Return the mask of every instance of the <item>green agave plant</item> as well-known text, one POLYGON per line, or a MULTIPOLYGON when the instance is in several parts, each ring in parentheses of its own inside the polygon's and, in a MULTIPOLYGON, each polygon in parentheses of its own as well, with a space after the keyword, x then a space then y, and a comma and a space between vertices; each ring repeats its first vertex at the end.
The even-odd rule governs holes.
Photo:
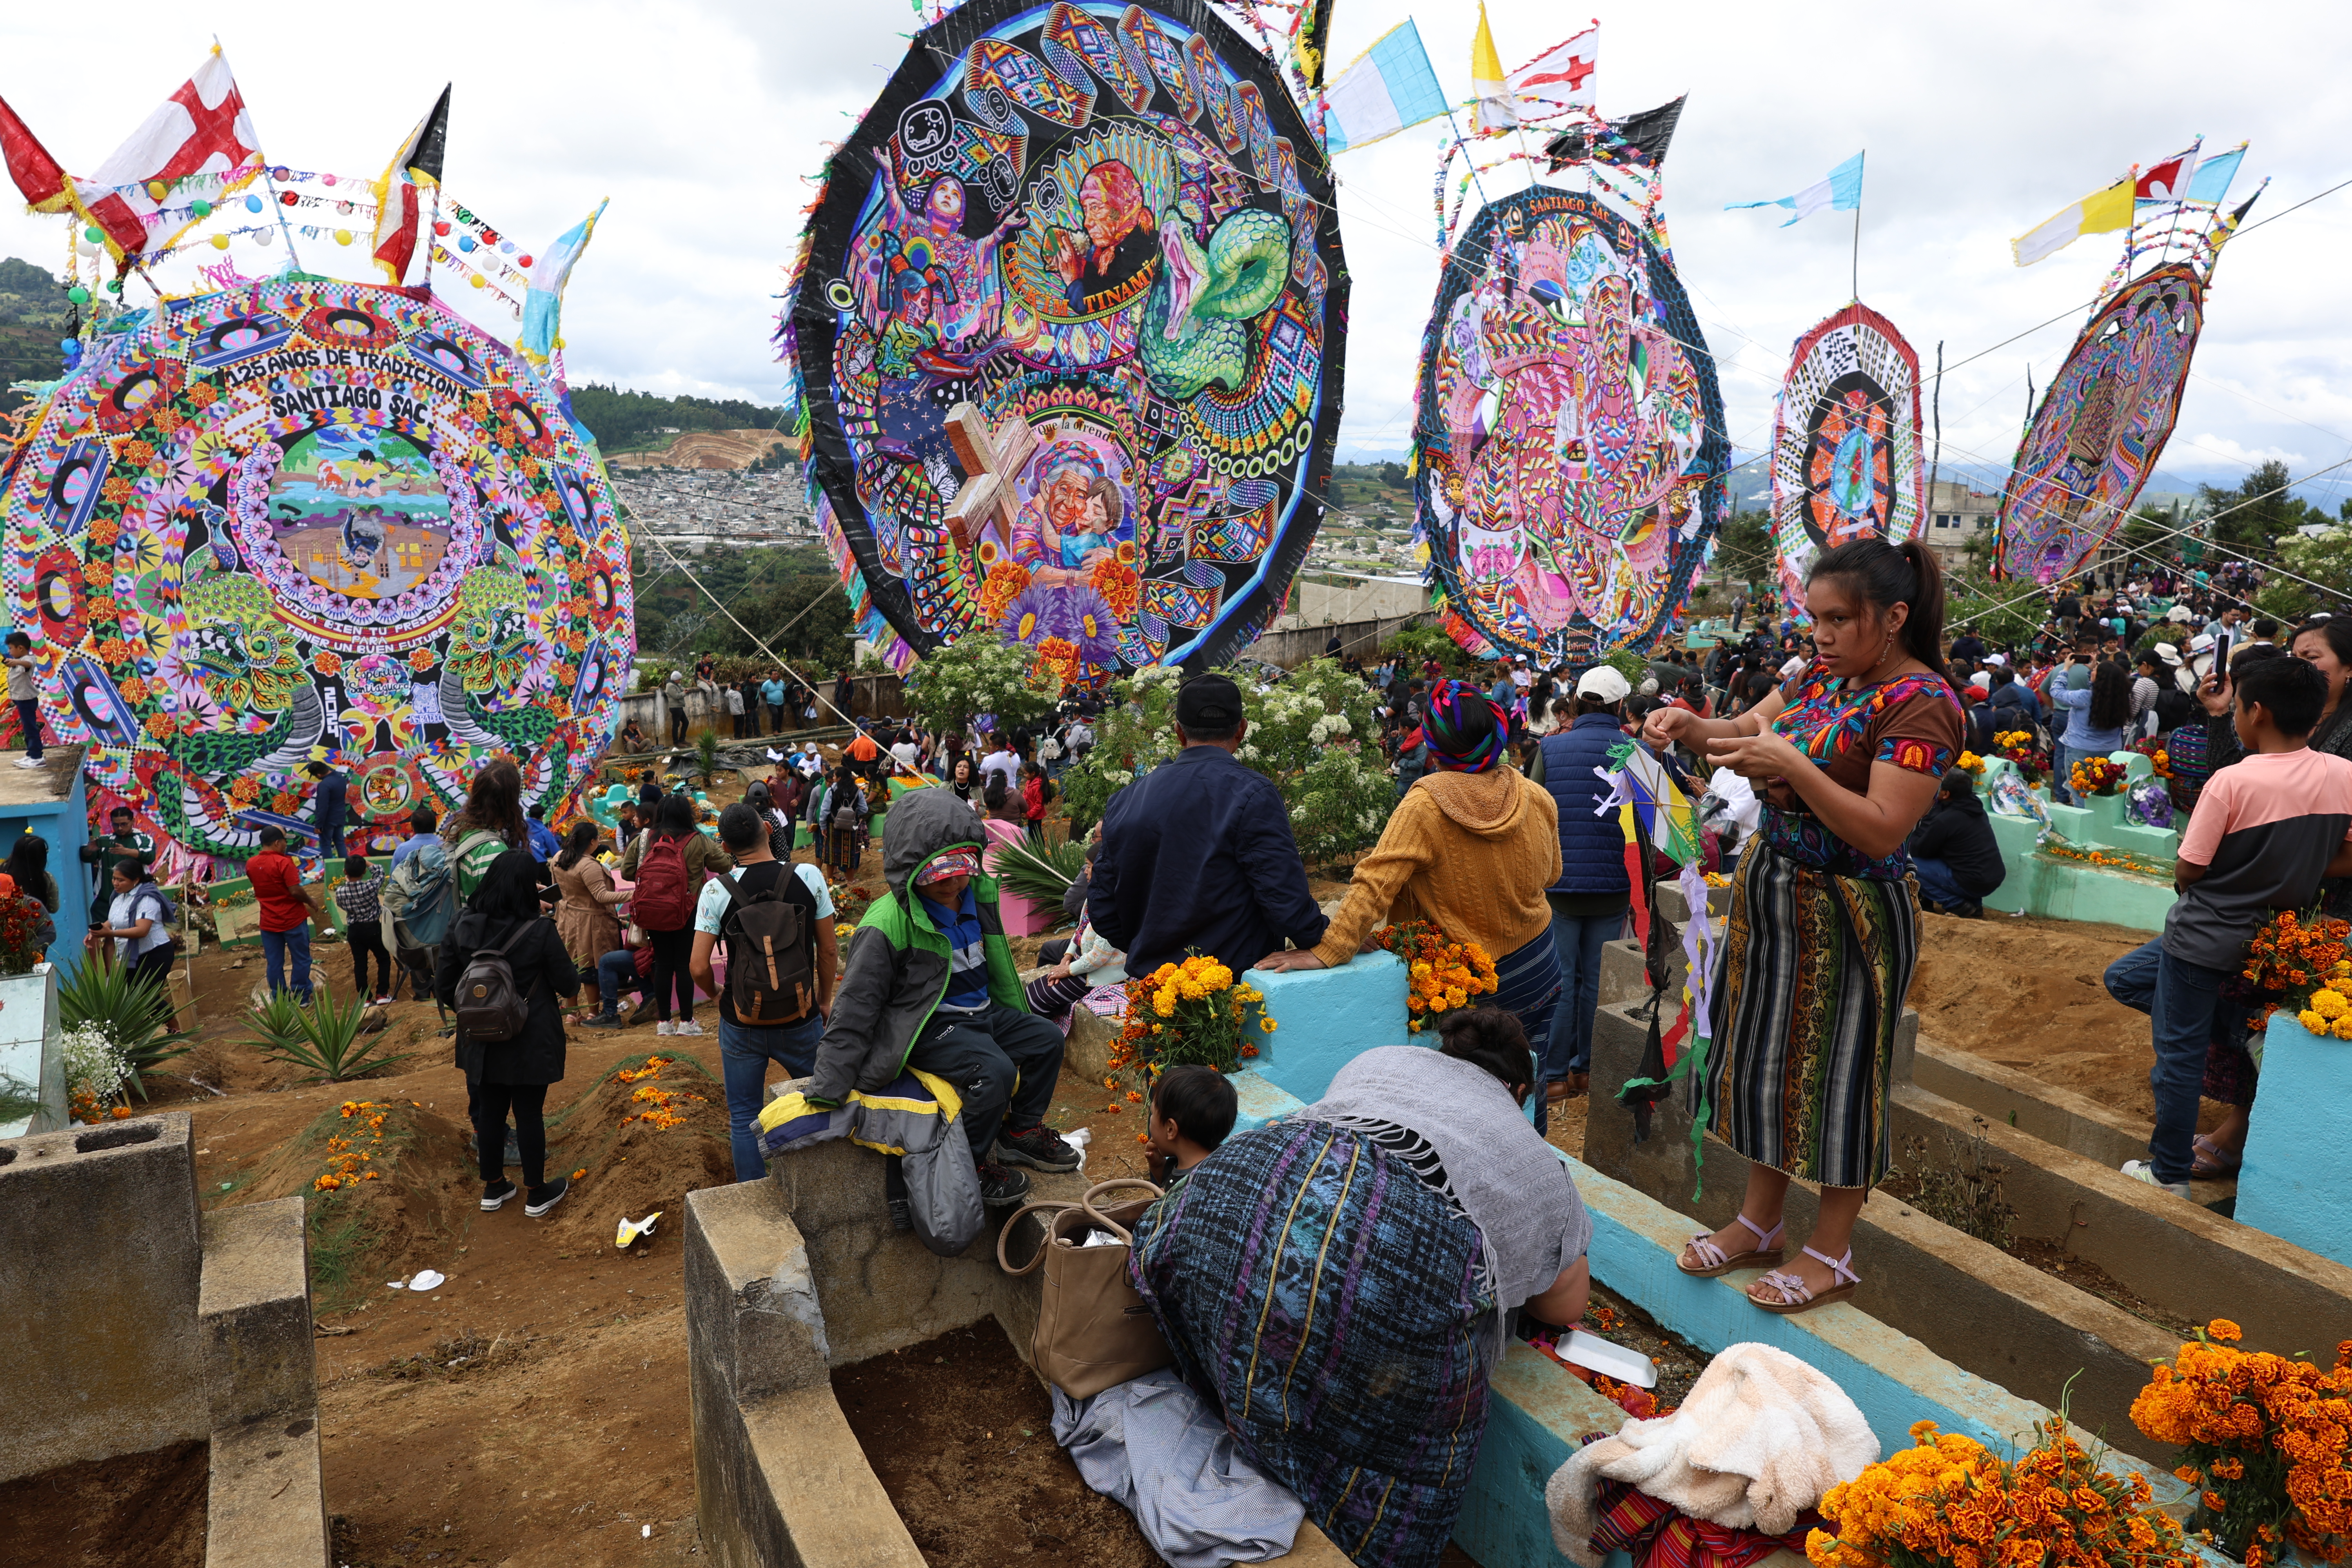
POLYGON ((130 1068, 129 1083, 146 1100, 142 1073, 187 1052, 194 1037, 189 1032, 168 1029, 172 1007, 165 988, 153 982, 139 979, 124 965, 85 961, 59 983, 58 994, 60 1020, 64 1028, 95 1027, 118 1044, 130 1068))
POLYGON ((999 846, 996 849, 997 877, 1006 889, 1033 903, 1047 909, 1058 909, 1066 894, 1085 868, 1085 847, 1081 843, 1068 842, 1051 847, 1034 843, 999 846))
POLYGON ((305 1069, 313 1079, 337 1083, 365 1076, 405 1059, 417 1053, 383 1054, 389 1038, 382 1032, 365 1033, 362 1028, 367 1006, 363 998, 356 996, 347 1003, 336 1003, 331 986, 319 983, 314 1002, 306 1007, 290 991, 278 993, 247 1016, 255 1033, 251 1042, 264 1058, 305 1069))

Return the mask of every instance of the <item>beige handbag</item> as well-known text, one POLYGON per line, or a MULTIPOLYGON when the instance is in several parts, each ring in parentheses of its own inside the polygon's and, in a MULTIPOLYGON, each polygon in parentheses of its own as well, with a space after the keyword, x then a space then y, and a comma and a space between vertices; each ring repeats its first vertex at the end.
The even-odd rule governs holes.
POLYGON ((1150 1182, 1129 1178, 1097 1184, 1076 1203, 1032 1202, 1016 1212, 999 1233, 998 1259, 1006 1273, 1019 1278, 1044 1265, 1042 1299, 1033 1342, 1033 1362, 1037 1372, 1069 1396, 1081 1399, 1170 1364, 1174 1360, 1151 1314, 1127 1278, 1133 1225, 1162 1192, 1150 1182), (1045 1215, 1045 1237, 1028 1264, 1015 1269, 1005 1257, 1006 1240, 1023 1215, 1034 1211, 1045 1215), (1140 1188, 1151 1196, 1098 1208, 1098 1196, 1118 1188, 1140 1188), (1082 1246, 1087 1234, 1098 1228, 1118 1237, 1117 1244, 1082 1246))

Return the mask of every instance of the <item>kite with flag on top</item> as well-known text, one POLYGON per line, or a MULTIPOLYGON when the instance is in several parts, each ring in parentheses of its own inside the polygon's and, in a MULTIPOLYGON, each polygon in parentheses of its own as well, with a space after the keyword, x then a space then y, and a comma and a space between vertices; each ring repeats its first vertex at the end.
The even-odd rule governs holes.
POLYGON ((1727 205, 1725 211, 1778 205, 1792 209, 1794 214, 1780 226, 1788 226, 1823 209, 1845 211, 1856 209, 1860 202, 1864 177, 1865 154, 1859 153, 1832 170, 1826 178, 1790 196, 1762 201, 1727 205))
POLYGON ((1381 36, 1330 85, 1325 95, 1325 121, 1328 150, 1334 153, 1368 145, 1398 132, 1445 113, 1448 106, 1413 20, 1409 18, 1381 36))

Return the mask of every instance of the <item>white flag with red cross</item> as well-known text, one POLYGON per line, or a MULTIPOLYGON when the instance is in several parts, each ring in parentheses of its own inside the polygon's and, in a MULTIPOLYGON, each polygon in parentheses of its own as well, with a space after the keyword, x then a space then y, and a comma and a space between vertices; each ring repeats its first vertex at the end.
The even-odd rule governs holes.
POLYGON ((215 201, 248 183, 263 168, 257 137, 226 58, 216 46, 191 79, 164 100, 90 178, 76 181, 77 209, 103 233, 106 245, 118 258, 163 248, 196 220, 184 199, 174 201, 174 187, 192 174, 219 174, 226 178, 205 182, 201 197, 215 201))

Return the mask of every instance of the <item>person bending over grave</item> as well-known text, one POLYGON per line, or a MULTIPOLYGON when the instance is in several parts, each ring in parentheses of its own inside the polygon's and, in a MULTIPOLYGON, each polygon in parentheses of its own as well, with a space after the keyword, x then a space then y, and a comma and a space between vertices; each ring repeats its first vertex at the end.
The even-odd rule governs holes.
POLYGON ((2118 1002, 2151 1016, 2155 1119, 2148 1160, 2125 1163, 2124 1173, 2189 1199, 2190 1178, 2213 1179, 2235 1172, 2246 1134, 2254 1072, 2245 1047, 2246 1006, 2225 998, 2221 988, 2238 975, 2250 941, 2276 910, 2306 910, 2316 900, 2322 878, 2352 875, 2352 762, 2312 749, 2306 740, 2327 699, 2327 678, 2305 659, 2275 656, 2239 661, 2232 675, 2234 734, 2244 754, 2208 781, 2179 845, 2175 885, 2181 890, 2159 937, 2116 961, 2104 973, 2105 986, 2118 1002), (2231 1114, 2209 1137, 2196 1134, 2201 1093, 2231 1103, 2231 1114))
POLYGON ((1029 1192, 1029 1180, 1007 1163, 1054 1173, 1077 1170, 1080 1156, 1043 1123, 1054 1096, 1066 1044, 1059 1028, 1030 1013, 1003 933, 995 879, 981 874, 979 826, 967 805, 944 789, 909 791, 892 810, 884 844, 887 895, 873 900, 853 937, 805 1096, 815 1105, 837 1107, 853 1088, 873 1093, 887 1088, 909 1068, 934 1074, 952 1084, 963 1099, 961 1120, 979 1173, 983 1202, 990 1206, 1017 1206, 1029 1192))
POLYGON ((1436 1568, 1465 1500, 1490 1404, 1487 1384, 1503 1353, 1502 1316, 1517 1307, 1547 1325, 1573 1325, 1586 1307, 1591 1221, 1561 1162, 1528 1122, 1523 1109, 1538 1080, 1529 1043, 1511 1013, 1485 1007, 1447 1016, 1439 1049, 1394 1046, 1362 1051, 1337 1073, 1321 1100, 1274 1124, 1226 1139, 1135 1223, 1129 1272, 1186 1382, 1211 1400, 1248 1457, 1297 1495, 1309 1515, 1359 1563, 1436 1568))
POLYGON ((1658 747, 1682 743, 1753 782, 1764 807, 1758 845, 1739 862, 1713 986, 1712 1128, 1751 1163, 1740 1213, 1728 1226, 1693 1237, 1678 1263, 1685 1273, 1709 1278, 1756 1266, 1773 1268, 1746 1290, 1759 1310, 1784 1314, 1849 1298, 1857 1287, 1850 1238, 1867 1194, 1888 1172, 1892 1051, 1920 943, 1906 842, 1960 750, 1964 714, 1940 663, 1946 592, 1938 563, 1924 545, 1863 539, 1817 555, 1805 585, 1815 651, 1779 689, 1734 720, 1707 720, 1684 708, 1660 707, 1645 719, 1643 737, 1658 747), (1782 1206, 1791 1176, 1821 1184, 1820 1217, 1799 1262, 1782 1270, 1782 1206))

